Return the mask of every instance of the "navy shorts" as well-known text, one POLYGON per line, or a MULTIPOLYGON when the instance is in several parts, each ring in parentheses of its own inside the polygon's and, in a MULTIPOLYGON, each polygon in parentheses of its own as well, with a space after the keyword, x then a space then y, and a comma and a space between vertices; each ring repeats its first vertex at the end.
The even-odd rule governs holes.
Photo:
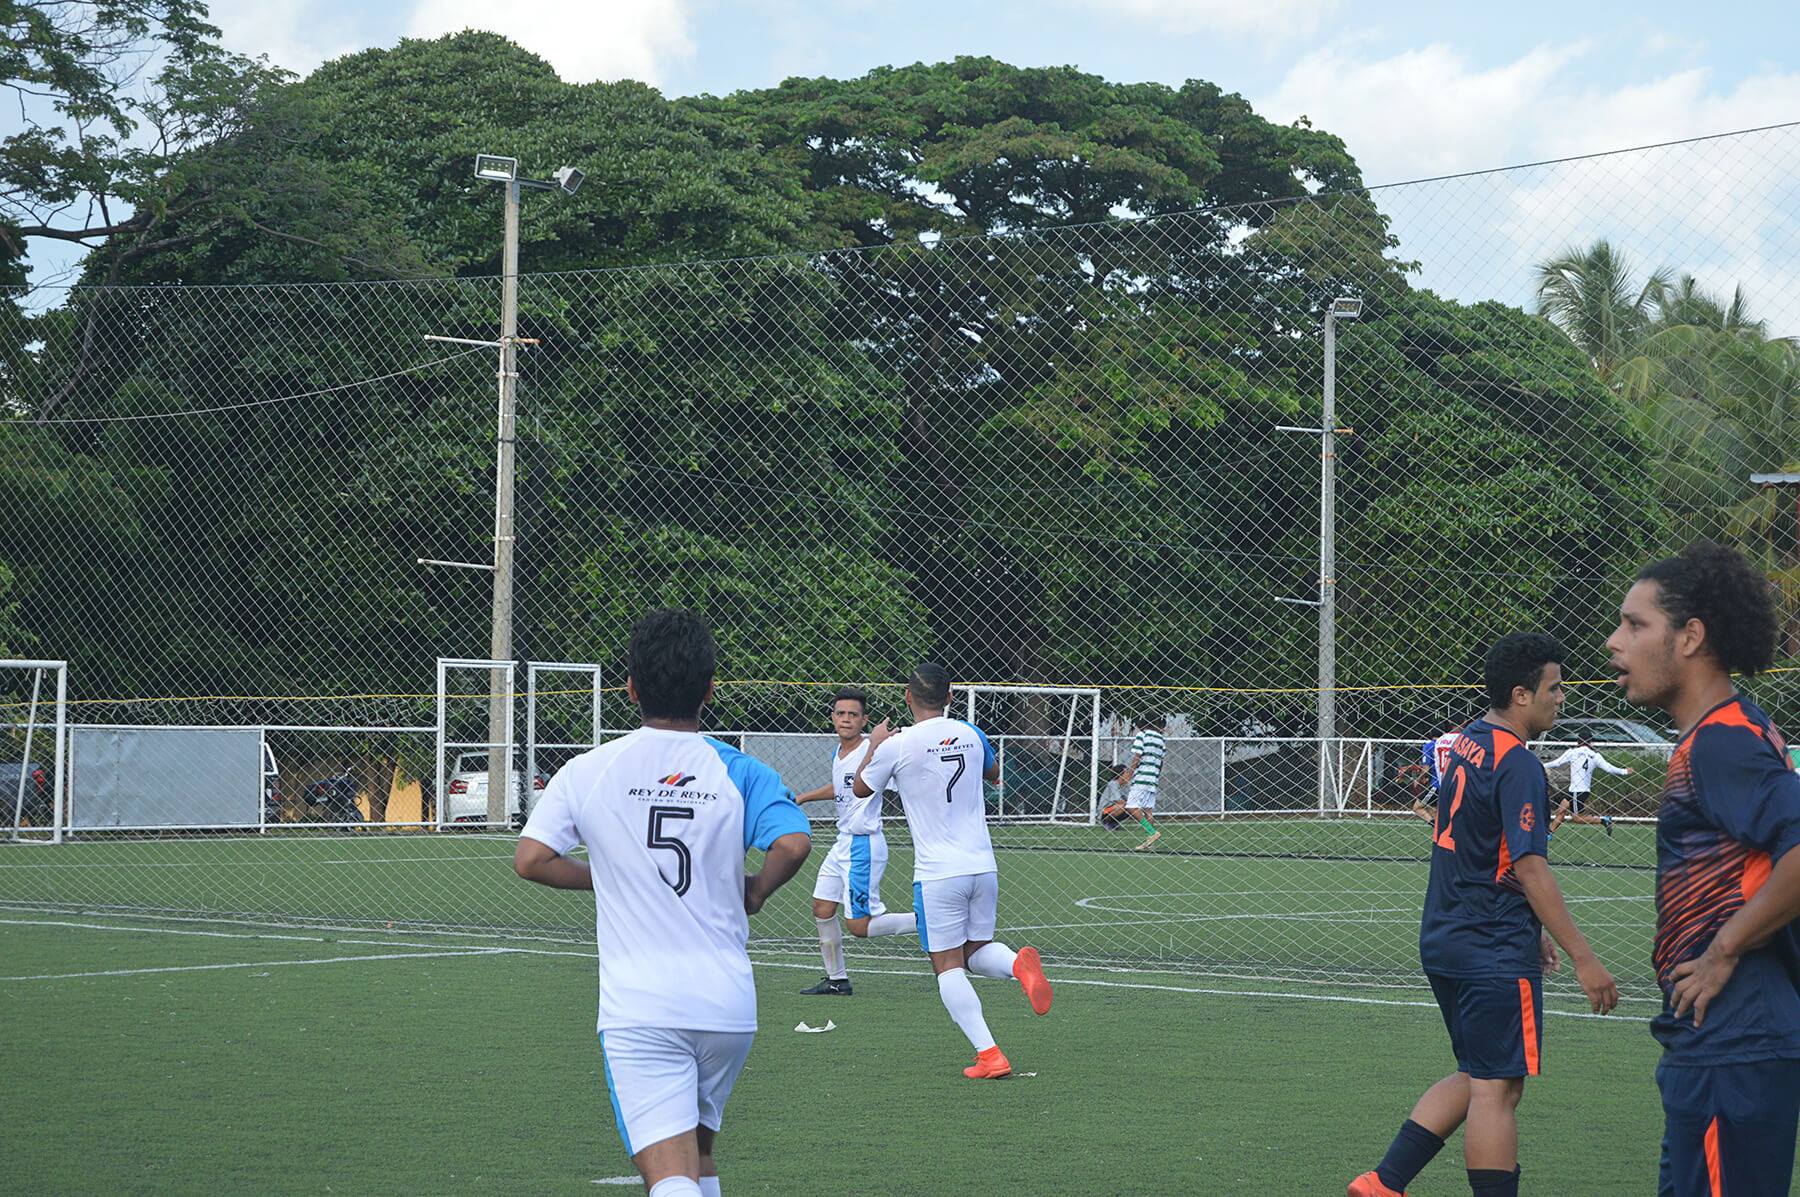
POLYGON ((1700 1066, 1659 1064, 1656 1075, 1666 1115, 1660 1170, 1659 1197, 1785 1197, 1789 1190, 1800 1118, 1800 1059, 1700 1066))
POLYGON ((1456 978, 1428 974, 1428 978, 1451 1038, 1458 1069, 1476 1079, 1508 1079, 1539 1075, 1542 1038, 1542 977, 1456 978))

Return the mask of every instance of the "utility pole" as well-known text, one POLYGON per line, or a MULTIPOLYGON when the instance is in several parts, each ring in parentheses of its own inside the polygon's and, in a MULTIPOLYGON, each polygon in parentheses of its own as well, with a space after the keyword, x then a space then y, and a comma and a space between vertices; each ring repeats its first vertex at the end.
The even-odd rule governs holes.
POLYGON ((1323 815, 1332 804, 1333 776, 1332 761, 1336 736, 1335 589, 1335 503, 1336 409, 1335 392, 1336 314, 1328 310, 1323 327, 1323 371, 1320 475, 1321 479, 1320 523, 1317 736, 1319 743, 1319 774, 1318 807, 1323 815))
MULTIPOLYGON (((490 661, 511 661, 513 654, 513 595, 516 398, 516 347, 519 237, 521 198, 520 181, 515 177, 505 183, 505 200, 501 335, 498 394, 496 501, 490 661)), ((490 825, 504 825, 507 819, 507 800, 512 782, 510 720, 511 695, 504 671, 491 669, 490 678, 487 820, 490 825)))
MULTIPOLYGON (((517 337, 521 197, 523 189, 558 191, 573 196, 582 184, 584 172, 567 164, 554 172, 553 181, 521 177, 517 158, 479 153, 474 172, 478 179, 502 183, 505 187, 501 331, 499 342, 431 335, 426 340, 499 348, 495 507, 492 565, 420 557, 418 564, 472 570, 493 570, 493 586, 489 662, 488 784, 486 818, 489 825, 505 825, 513 780, 511 703, 513 698, 505 666, 513 661, 513 609, 515 526, 517 345, 537 345, 534 339, 517 337)), ((520 785, 521 810, 527 789, 520 785)))

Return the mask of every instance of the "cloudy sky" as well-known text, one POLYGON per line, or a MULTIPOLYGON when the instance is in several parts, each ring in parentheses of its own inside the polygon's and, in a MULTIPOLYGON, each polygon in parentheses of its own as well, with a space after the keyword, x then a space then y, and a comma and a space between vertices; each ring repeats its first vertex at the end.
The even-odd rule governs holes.
MULTIPOLYGON (((906 5, 850 0, 417 0, 379 7, 352 0, 217 0, 212 10, 229 46, 302 72, 344 52, 472 27, 495 29, 545 57, 571 82, 635 76, 674 96, 769 86, 793 75, 854 76, 880 65, 988 54, 1020 66, 1070 64, 1117 81, 1206 79, 1245 96, 1266 116, 1283 122, 1302 116, 1344 137, 1370 183, 1390 183, 1800 120, 1800 59, 1781 4, 1746 2, 1720 9, 1655 0, 1635 3, 1518 0, 1502 5, 1314 0, 914 0, 906 5)), ((1800 130, 1627 161, 1615 160, 1387 194, 1382 202, 1413 255, 1427 260, 1424 282, 1467 299, 1490 293, 1518 301, 1519 262, 1594 235, 1613 235, 1645 261, 1672 252, 1716 287, 1742 280, 1766 312, 1774 295, 1800 290, 1800 252, 1793 178, 1800 176, 1800 130)))

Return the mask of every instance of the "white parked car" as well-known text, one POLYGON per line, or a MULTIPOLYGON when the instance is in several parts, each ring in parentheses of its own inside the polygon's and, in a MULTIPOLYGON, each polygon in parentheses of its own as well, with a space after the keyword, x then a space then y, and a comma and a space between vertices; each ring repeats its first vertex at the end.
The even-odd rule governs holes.
MULTIPOLYGON (((449 823, 485 823, 488 818, 489 773, 487 752, 476 751, 459 754, 446 780, 442 819, 449 823)), ((506 805, 507 822, 514 827, 523 826, 528 808, 525 798, 523 762, 515 760, 511 774, 513 791, 506 805)), ((540 773, 531 778, 531 788, 534 793, 543 791, 546 778, 540 773)))

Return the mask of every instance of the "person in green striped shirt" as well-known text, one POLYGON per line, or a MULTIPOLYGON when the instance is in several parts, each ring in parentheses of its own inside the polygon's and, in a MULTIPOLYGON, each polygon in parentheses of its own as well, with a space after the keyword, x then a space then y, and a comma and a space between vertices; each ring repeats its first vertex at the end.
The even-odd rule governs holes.
POLYGON ((1148 837, 1133 850, 1143 850, 1155 843, 1161 834, 1153 819, 1165 749, 1165 739, 1161 722, 1145 726, 1136 733, 1131 746, 1132 756, 1118 780, 1119 789, 1125 793, 1126 812, 1136 818, 1148 837))

